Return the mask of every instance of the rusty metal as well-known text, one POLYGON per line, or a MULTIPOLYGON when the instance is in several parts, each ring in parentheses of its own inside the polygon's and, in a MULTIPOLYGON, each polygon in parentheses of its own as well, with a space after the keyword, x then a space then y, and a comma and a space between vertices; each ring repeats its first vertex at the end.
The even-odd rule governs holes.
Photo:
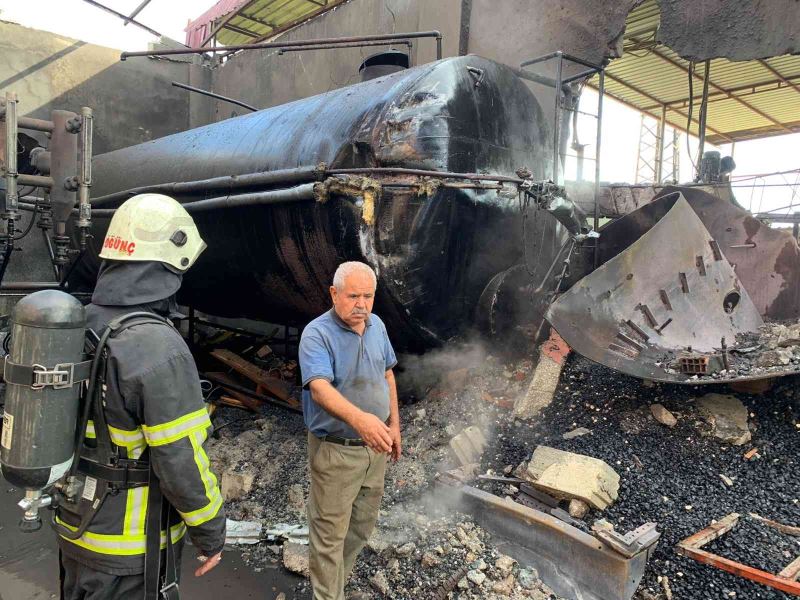
POLYGON ((708 527, 688 537, 677 544, 676 550, 678 554, 715 567, 733 574, 793 595, 800 596, 800 583, 795 581, 796 575, 794 571, 796 560, 782 571, 786 576, 773 574, 720 556, 700 549, 705 545, 727 533, 737 525, 740 515, 736 513, 731 513, 708 527))
MULTIPOLYGON (((367 47, 372 42, 432 38, 436 40, 437 54, 437 60, 442 60, 442 41, 443 37, 440 31, 432 30, 415 32, 332 38, 321 38, 317 39, 259 43, 230 46, 175 49, 166 49, 131 52, 123 52, 120 56, 121 62, 134 57, 165 56, 224 52, 229 53, 244 50, 250 50, 309 47, 318 46, 338 46, 342 44, 361 44, 367 47)), ((93 4, 98 5, 92 0, 83 0, 93 4)))
POLYGON ((626 557, 595 537, 549 514, 465 485, 450 490, 452 495, 467 503, 476 521, 485 529, 491 532, 506 553, 522 563, 534 566, 540 577, 558 596, 586 600, 627 600, 632 597, 642 578, 649 557, 656 545, 651 545, 631 557, 626 557))
POLYGON ((170 85, 183 89, 210 97, 239 106, 255 112, 260 109, 241 101, 192 86, 174 81, 170 85))
MULTIPOLYGON (((480 57, 466 56, 435 62, 283 105, 266 109, 95 157, 92 206, 112 207, 135 190, 164 190, 184 204, 233 193, 234 179, 258 172, 241 191, 258 194, 343 174, 362 176, 382 186, 382 194, 356 202, 336 192, 327 203, 309 202, 231 208, 198 212, 195 219, 209 248, 185 276, 179 301, 207 314, 301 325, 330 308, 329 285, 337 265, 346 260, 361 260, 374 266, 379 276, 375 312, 384 320, 394 343, 402 349, 424 350, 472 328, 480 294, 496 275, 521 263, 523 251, 517 190, 454 188, 439 183, 523 183, 515 171, 527 165, 533 180, 544 179, 548 159, 543 144, 547 130, 543 112, 528 87, 505 66, 480 57), (483 70, 482 84, 476 88, 467 66, 483 70), (287 173, 297 181, 269 178, 271 171, 287 173), (199 181, 213 179, 214 191, 199 181)), ((567 237, 562 225, 544 213, 526 232, 537 244, 530 259, 539 271, 538 283, 567 237)), ((108 223, 106 216, 94 218, 93 241, 70 281, 70 289, 92 289, 98 266, 96 254, 108 223)))
MULTIPOLYGON (((717 354, 716 345, 721 338, 735 339, 737 333, 754 332, 764 323, 748 294, 741 289, 741 297, 733 312, 726 311, 725 298, 729 292, 739 287, 737 275, 728 261, 715 261, 708 231, 684 198, 677 192, 670 198, 671 208, 665 215, 630 244, 592 273, 576 283, 552 304, 547 314, 548 320, 569 345, 581 354, 597 362, 631 375, 652 380, 682 383, 694 380, 677 366, 688 347, 696 354, 717 354), (642 331, 647 339, 635 344, 623 343, 642 331), (670 307, 666 306, 661 296, 662 292, 669 297, 670 307), (628 323, 633 323, 637 329, 632 331, 628 323)), ((636 212, 628 216, 636 220, 636 212)))

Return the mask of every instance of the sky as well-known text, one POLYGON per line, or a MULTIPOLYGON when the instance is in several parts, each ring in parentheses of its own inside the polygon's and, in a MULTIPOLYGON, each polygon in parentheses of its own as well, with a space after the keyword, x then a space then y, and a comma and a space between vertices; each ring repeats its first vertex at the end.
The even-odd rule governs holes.
MULTIPOLYGON (((156 41, 151 34, 133 25, 123 26, 122 20, 80 0, 0 0, 0 19, 122 50, 146 50, 149 42, 156 41)), ((748 179, 752 175, 800 169, 800 133, 738 143, 733 154, 737 165, 734 175, 737 180, 735 192, 740 203, 756 211, 768 211, 800 203, 800 173, 748 179), (795 187, 774 187, 789 183, 795 187)), ((601 163, 601 181, 635 183, 637 151, 641 119, 639 113, 606 96, 604 106, 601 163)), ((184 29, 189 21, 199 16, 218 0, 152 0, 137 17, 138 21, 180 42, 185 40, 184 29)), ((680 180, 686 183, 694 178, 693 160, 697 152, 697 139, 681 133, 680 180)), ((585 151, 587 157, 595 156, 595 118, 580 116, 578 129, 580 143, 587 144, 585 151)), ((140 0, 99 0, 104 4, 128 15, 139 5, 140 0)), ((580 110, 593 113, 596 109, 596 92, 587 88, 583 94, 580 110)), ((568 159, 566 177, 575 176, 575 160, 568 159)), ((591 177, 594 170, 593 162, 586 161, 585 174, 591 177)), ((732 152, 728 144, 719 148, 724 157, 732 152)), ((668 127, 666 138, 671 139, 671 131, 668 127)))

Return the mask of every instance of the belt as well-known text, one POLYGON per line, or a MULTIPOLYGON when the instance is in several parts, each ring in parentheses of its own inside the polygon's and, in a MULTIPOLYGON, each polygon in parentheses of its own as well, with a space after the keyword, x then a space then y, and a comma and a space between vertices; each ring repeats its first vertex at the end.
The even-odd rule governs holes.
POLYGON ((356 438, 345 438, 337 436, 331 435, 322 436, 321 440, 344 446, 350 446, 363 447, 367 445, 362 439, 356 438))

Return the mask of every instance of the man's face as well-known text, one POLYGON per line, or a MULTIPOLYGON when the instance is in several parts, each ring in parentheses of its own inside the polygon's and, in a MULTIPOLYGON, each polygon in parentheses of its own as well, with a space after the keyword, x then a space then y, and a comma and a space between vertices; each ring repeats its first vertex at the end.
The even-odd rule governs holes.
POLYGON ((338 290, 333 286, 329 287, 335 311, 344 322, 351 327, 355 327, 365 322, 372 310, 375 292, 375 286, 371 278, 367 274, 359 273, 353 273, 345 278, 343 289, 338 290))

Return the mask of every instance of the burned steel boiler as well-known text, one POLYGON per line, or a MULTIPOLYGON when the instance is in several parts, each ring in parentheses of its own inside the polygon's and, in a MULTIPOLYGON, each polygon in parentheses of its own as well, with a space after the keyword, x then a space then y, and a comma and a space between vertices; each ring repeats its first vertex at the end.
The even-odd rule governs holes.
MULTIPOLYGON (((322 94, 101 155, 94 159, 93 208, 111 208, 140 189, 156 189, 196 205, 211 197, 219 199, 193 213, 209 247, 185 278, 180 301, 209 314, 301 325, 330 307, 328 288, 337 265, 349 259, 369 262, 379 274, 376 312, 385 320, 398 347, 421 350, 472 328, 480 295, 495 276, 524 262, 535 285, 548 273, 568 234, 550 215, 528 220, 525 245, 517 187, 502 182, 524 166, 539 180, 548 172, 550 133, 536 98, 508 67, 479 57, 467 56, 435 62, 322 94), (421 176, 407 169, 496 175, 501 181, 421 176), (171 184, 239 175, 237 189, 171 184), (272 190, 289 190, 272 203, 253 205, 246 200, 272 190), (373 169, 345 174, 343 169, 373 169), (337 184, 336 176, 351 178, 337 184)), ((97 254, 110 215, 95 209, 93 248, 73 275, 72 287, 91 288, 98 266, 97 254)))

